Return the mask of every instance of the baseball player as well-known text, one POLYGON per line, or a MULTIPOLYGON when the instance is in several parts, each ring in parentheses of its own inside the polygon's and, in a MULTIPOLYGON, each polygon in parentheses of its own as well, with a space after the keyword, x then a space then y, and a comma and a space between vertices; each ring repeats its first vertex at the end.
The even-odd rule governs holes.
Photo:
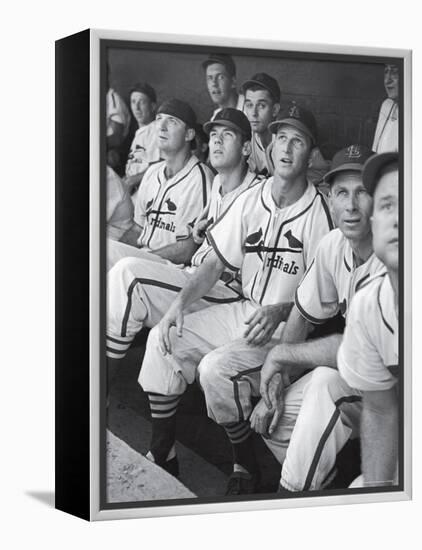
POLYGON ((399 85, 399 69, 397 65, 387 64, 384 69, 384 84, 387 95, 381 106, 377 124, 372 148, 376 153, 389 152, 398 152, 399 128, 399 109, 398 105, 399 85))
MULTIPOLYGON (((264 179, 248 170, 247 160, 250 150, 251 128, 246 116, 236 109, 227 108, 221 111, 213 121, 205 124, 205 128, 210 137, 210 158, 213 166, 217 173, 213 183, 210 202, 194 228, 191 236, 197 244, 196 251, 190 261, 190 266, 183 268, 172 263, 162 264, 143 258, 126 258, 120 261, 108 272, 108 299, 107 354, 110 359, 115 360, 123 358, 133 339, 144 325, 150 327, 155 325, 168 309, 176 294, 190 279, 209 254, 211 249, 209 242, 205 240, 203 234, 207 226, 215 222, 234 200, 239 195, 252 186, 259 185, 264 179)), ((203 298, 192 306, 192 310, 204 308, 217 303, 238 302, 241 298, 241 287, 237 277, 227 269, 214 286, 203 298)), ((115 370, 118 365, 112 365, 110 369, 115 370)))
POLYGON ((205 395, 208 415, 225 428, 232 444, 234 461, 233 470, 227 489, 227 495, 256 492, 256 461, 251 444, 249 421, 252 388, 258 391, 259 370, 269 349, 278 341, 293 300, 295 289, 309 264, 317 243, 333 227, 325 200, 306 179, 306 167, 316 134, 315 119, 309 111, 293 104, 270 128, 276 135, 273 153, 276 170, 274 177, 242 193, 207 232, 212 248, 206 259, 176 298, 159 324, 150 331, 139 381, 149 397, 152 414, 152 435, 149 458, 164 466, 168 460, 175 460, 175 424, 177 405, 187 386, 197 377, 205 395), (244 299, 236 302, 215 305, 186 315, 192 305, 209 291, 227 268, 235 274, 240 274, 244 299))
POLYGON ((352 145, 334 155, 331 171, 325 175, 325 181, 330 186, 329 203, 337 228, 324 237, 319 244, 314 258, 296 292, 295 303, 282 337, 282 342, 271 351, 266 359, 261 376, 261 394, 264 398, 256 407, 251 417, 251 425, 259 433, 263 434, 265 442, 282 465, 281 487, 289 491, 315 490, 326 487, 334 478, 336 456, 349 438, 357 435, 361 402, 360 394, 347 385, 336 369, 336 355, 343 335, 337 333, 304 342, 314 325, 324 323, 339 312, 346 317, 350 302, 354 295, 371 276, 384 270, 384 266, 373 253, 370 223, 372 200, 362 181, 363 164, 373 153, 359 145, 352 145), (278 379, 280 386, 270 397, 268 387, 270 381, 275 373, 283 374, 278 379), (297 380, 283 391, 284 384, 288 384, 288 375, 297 380), (300 377, 308 369, 310 373, 300 377))
POLYGON ((211 99, 215 106, 211 121, 221 109, 229 107, 242 110, 243 104, 243 97, 238 95, 236 88, 236 66, 231 56, 227 54, 215 54, 213 53, 201 64, 205 72, 207 88, 211 99))
POLYGON ((269 129, 269 125, 276 117, 280 109, 280 89, 277 81, 266 73, 257 73, 244 83, 241 88, 245 100, 243 109, 251 124, 252 130, 251 154, 249 158, 249 166, 253 172, 269 175, 266 153, 267 146, 272 142, 273 134, 269 129))
POLYGON ((361 422, 361 447, 363 482, 364 486, 377 486, 397 484, 398 448, 398 410, 397 383, 399 374, 398 357, 399 245, 398 222, 398 153, 383 153, 373 157, 366 163, 363 174, 363 181, 369 193, 373 194, 374 206, 372 221, 373 243, 375 253, 387 268, 387 272, 377 277, 358 293, 352 302, 344 336, 338 355, 339 372, 350 386, 362 392, 363 406, 361 422))
POLYGON ((138 186, 144 173, 151 163, 154 163, 160 160, 160 151, 158 145, 158 138, 155 125, 155 120, 157 99, 155 90, 147 83, 138 83, 131 89, 130 96, 130 105, 132 113, 138 125, 138 127, 131 145, 125 170, 126 177, 124 182, 130 191, 138 186))
POLYGON ((142 256, 149 251, 153 251, 187 237, 187 227, 192 228, 197 218, 207 203, 213 174, 211 170, 190 153, 195 133, 194 128, 196 121, 195 113, 187 103, 177 99, 171 99, 164 102, 158 110, 156 120, 157 133, 160 152, 166 159, 151 165, 145 173, 136 201, 134 215, 134 223, 131 229, 123 235, 119 243, 108 239, 107 261, 109 269, 118 260, 126 256, 142 256))

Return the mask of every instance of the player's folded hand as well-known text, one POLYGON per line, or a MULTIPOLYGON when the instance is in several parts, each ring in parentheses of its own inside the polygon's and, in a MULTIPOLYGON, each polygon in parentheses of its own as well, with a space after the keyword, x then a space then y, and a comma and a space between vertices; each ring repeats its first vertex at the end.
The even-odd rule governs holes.
POLYGON ((277 373, 272 379, 269 385, 269 397, 271 405, 269 409, 263 398, 260 400, 254 409, 250 418, 251 429, 262 435, 271 435, 278 424, 284 409, 284 401, 283 397, 284 387, 282 377, 280 373, 277 373))
POLYGON ((274 378, 279 381, 278 375, 281 379, 280 385, 281 383, 284 387, 290 383, 289 374, 283 366, 283 357, 282 359, 283 343, 274 347, 268 354, 266 358, 260 374, 260 394, 269 409, 273 407, 274 403, 270 394, 270 388, 274 378))
POLYGON ((159 347, 163 355, 171 354, 172 352, 170 333, 171 326, 176 326, 176 332, 178 337, 182 337, 183 324, 184 318, 182 308, 173 305, 164 316, 158 324, 159 338, 159 347))
POLYGON ((281 322, 286 320, 289 312, 290 312, 292 304, 286 304, 265 305, 255 310, 254 312, 245 322, 248 326, 244 332, 244 336, 249 344, 257 346, 262 346, 270 341, 275 331, 281 322))

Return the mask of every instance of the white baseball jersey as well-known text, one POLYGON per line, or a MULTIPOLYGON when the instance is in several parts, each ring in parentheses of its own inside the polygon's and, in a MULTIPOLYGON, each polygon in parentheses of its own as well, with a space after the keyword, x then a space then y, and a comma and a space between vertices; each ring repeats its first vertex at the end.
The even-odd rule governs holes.
POLYGON ((193 226, 197 218, 202 211, 207 202, 213 177, 212 171, 193 155, 184 167, 172 177, 167 180, 165 174, 166 162, 162 161, 151 165, 146 172, 139 188, 135 206, 134 220, 143 230, 138 240, 139 245, 153 250, 175 242, 181 235, 185 236, 187 226, 193 226))
POLYGON ((266 153, 266 149, 262 143, 261 139, 258 133, 253 132, 251 142, 251 153, 248 159, 248 163, 250 170, 258 174, 262 173, 263 174, 269 175, 269 170, 266 153))
POLYGON ((343 234, 340 229, 335 229, 322 239, 318 246, 313 260, 296 291, 295 303, 302 315, 313 324, 320 324, 335 316, 339 311, 345 317, 352 298, 362 285, 372 276, 380 272, 385 271, 385 267, 373 253, 364 264, 356 266, 353 251, 349 242, 343 234))
MULTIPOLYGON (((263 182, 264 179, 252 172, 248 171, 242 183, 237 188, 222 196, 222 188, 219 175, 217 174, 214 179, 212 186, 207 219, 210 225, 214 224, 222 213, 226 210, 241 193, 252 186, 263 182)), ((191 267, 186 269, 192 269, 201 265, 204 260, 213 248, 206 237, 203 243, 193 256, 191 260, 191 267)))
POLYGON ((372 150, 378 153, 389 152, 398 152, 399 130, 399 110, 397 102, 387 97, 384 101, 381 106, 373 143, 372 150))
MULTIPOLYGON (((245 99, 243 94, 238 94, 237 97, 236 103, 235 107, 233 104, 233 108, 235 108, 238 110, 243 111, 244 103, 245 99)), ((214 120, 214 119, 219 112, 224 108, 222 107, 217 107, 213 112, 211 117, 210 120, 214 120)))
POLYGON ((107 166, 106 176, 107 198, 106 212, 107 226, 107 233, 108 237, 117 240, 132 226, 133 220, 133 205, 129 194, 127 190, 124 186, 119 176, 115 173, 113 169, 107 166))
POLYGON ((388 273, 383 273, 372 280, 353 299, 349 313, 342 343, 339 350, 337 360, 340 373, 350 386, 361 391, 368 391, 389 390, 396 384, 398 373, 398 321, 395 308, 395 297, 388 273))
POLYGON ((149 124, 141 127, 136 132, 132 142, 125 170, 126 176, 131 176, 145 172, 149 165, 160 160, 160 152, 158 146, 155 120, 149 124))
POLYGON ((128 109, 125 103, 121 97, 114 90, 110 88, 107 93, 106 98, 106 106, 107 128, 106 127, 107 136, 111 136, 113 134, 113 130, 109 124, 109 121, 113 121, 123 125, 124 129, 123 134, 124 138, 128 133, 130 122, 130 114, 128 109))
POLYGON ((261 185, 253 187, 240 195, 207 233, 209 240, 223 263, 232 271, 241 273, 243 295, 257 305, 264 305, 293 301, 296 289, 306 269, 310 264, 317 245, 321 238, 332 229, 332 221, 324 198, 309 182, 303 195, 293 204, 283 208, 277 208, 271 194, 274 178, 270 177, 261 185))

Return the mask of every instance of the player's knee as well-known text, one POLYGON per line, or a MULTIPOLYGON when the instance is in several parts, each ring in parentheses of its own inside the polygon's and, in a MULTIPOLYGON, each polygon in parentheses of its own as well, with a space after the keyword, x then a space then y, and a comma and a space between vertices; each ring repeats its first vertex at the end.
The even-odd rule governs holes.
POLYGON ((310 383, 313 391, 317 391, 321 392, 330 391, 331 387, 338 384, 339 378, 339 374, 337 370, 333 368, 321 366, 314 369, 310 383))
POLYGON ((219 362, 218 357, 214 352, 210 352, 202 359, 198 367, 198 376, 200 385, 206 394, 209 388, 215 388, 217 383, 221 378, 221 373, 219 367, 219 362))

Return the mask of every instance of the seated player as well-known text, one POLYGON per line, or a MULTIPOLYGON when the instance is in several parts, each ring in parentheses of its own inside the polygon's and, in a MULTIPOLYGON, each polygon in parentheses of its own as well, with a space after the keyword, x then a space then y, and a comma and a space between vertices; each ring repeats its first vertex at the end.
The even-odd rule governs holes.
POLYGON ((399 108, 398 104, 399 88, 399 69, 396 65, 386 64, 384 70, 384 86, 388 97, 382 103, 380 110, 372 148, 376 153, 389 152, 397 152, 399 141, 399 108))
POLYGON ((196 115, 188 104, 178 99, 171 99, 164 102, 158 110, 156 120, 157 135, 160 153, 166 160, 150 165, 145 174, 136 199, 133 225, 122 237, 119 242, 108 240, 107 261, 109 268, 122 258, 128 256, 143 256, 145 252, 153 251, 187 237, 187 227, 192 228, 197 218, 207 203, 213 174, 209 168, 198 160, 191 152, 192 143, 195 136, 196 115))
POLYGON ((243 110, 247 116, 250 122, 252 130, 252 146, 251 155, 248 162, 251 169, 253 172, 269 175, 266 153, 267 146, 272 142, 273 134, 269 129, 269 125, 276 117, 280 109, 280 89, 277 81, 266 73, 258 73, 253 76, 242 85, 241 89, 245 99, 243 110))
MULTIPOLYGON (((168 309, 176 294, 190 279, 212 250, 208 241, 204 239, 204 232, 207 226, 215 222, 234 200, 239 195, 251 186, 260 185, 263 179, 248 170, 247 159, 250 153, 251 130, 246 115, 235 109, 228 108, 220 111, 214 121, 205 124, 206 133, 210 135, 210 157, 212 165, 217 172, 213 183, 210 202, 192 231, 191 238, 181 242, 181 254, 186 255, 186 244, 190 239, 195 245, 190 249, 191 257, 190 266, 183 268, 170 263, 160 264, 147 259, 151 254, 142 258, 126 258, 120 261, 108 272, 108 318, 107 335, 108 357, 112 360, 123 358, 133 339, 143 326, 153 327, 168 309)), ((216 303, 236 302, 241 299, 241 287, 236 276, 226 270, 205 297, 192 306, 192 310, 204 308, 216 303)), ((111 370, 117 368, 117 364, 109 366, 111 370)))
POLYGON ((373 157, 366 163, 363 174, 363 181, 369 193, 373 195, 374 205, 372 220, 373 245, 375 254, 386 266, 387 272, 375 278, 353 298, 343 340, 338 355, 339 372, 350 386, 362 392, 363 408, 361 420, 361 445, 363 486, 381 486, 397 484, 398 450, 398 423, 399 419, 397 385, 399 375, 398 356, 399 267, 398 192, 398 153, 384 153, 373 157))
POLYGON ((317 490, 325 487, 334 479, 336 455, 350 438, 357 436, 361 403, 360 394, 348 386, 338 372, 336 358, 342 337, 340 333, 305 341, 314 325, 322 324, 340 312, 346 318, 351 298, 371 276, 384 270, 384 266, 373 253, 370 220, 372 209, 372 199, 362 181, 362 168, 372 152, 358 145, 352 145, 334 155, 331 171, 324 178, 330 186, 329 202, 336 228, 322 239, 316 251, 314 260, 308 269, 296 292, 295 305, 286 324, 281 343, 272 349, 266 358, 261 375, 261 393, 263 398, 256 407, 251 417, 251 425, 257 432, 262 434, 267 445, 282 465, 281 487, 289 491, 317 490), (278 388, 273 388, 270 397, 269 382, 278 373, 278 388), (296 381, 288 386, 288 377, 296 381))
POLYGON ((208 58, 201 64, 205 72, 207 88, 211 99, 215 107, 211 121, 221 109, 229 107, 242 110, 243 102, 243 97, 238 95, 236 88, 236 66, 231 56, 227 54, 210 54, 208 58))
POLYGON ((142 179, 143 175, 150 164, 160 160, 160 151, 158 145, 158 138, 156 130, 155 120, 157 103, 156 92, 148 83, 138 83, 131 89, 130 96, 130 105, 132 113, 137 123, 138 127, 131 145, 125 170, 125 178, 124 182, 130 191, 134 190, 139 184, 142 179))
MULTIPOLYGON (((243 192, 207 232, 212 248, 204 261, 176 298, 159 324, 150 331, 139 381, 149 396, 152 414, 152 435, 149 457, 164 468, 169 461, 175 461, 175 429, 177 405, 187 386, 197 378, 205 396, 208 416, 225 428, 232 444, 234 463, 226 494, 254 493, 257 489, 256 462, 250 438, 249 416, 252 409, 251 391, 258 391, 260 368, 269 349, 278 342, 293 301, 295 290, 311 260, 318 241, 332 228, 331 219, 324 199, 306 179, 307 164, 315 138, 315 120, 310 112, 296 106, 288 108, 281 118, 272 124, 276 126, 274 152, 275 176, 243 192), (210 306, 206 310, 192 311, 192 306, 208 294, 227 269, 241 277, 243 298, 235 302, 210 306)), ((217 148, 216 155, 223 154, 217 148)))

